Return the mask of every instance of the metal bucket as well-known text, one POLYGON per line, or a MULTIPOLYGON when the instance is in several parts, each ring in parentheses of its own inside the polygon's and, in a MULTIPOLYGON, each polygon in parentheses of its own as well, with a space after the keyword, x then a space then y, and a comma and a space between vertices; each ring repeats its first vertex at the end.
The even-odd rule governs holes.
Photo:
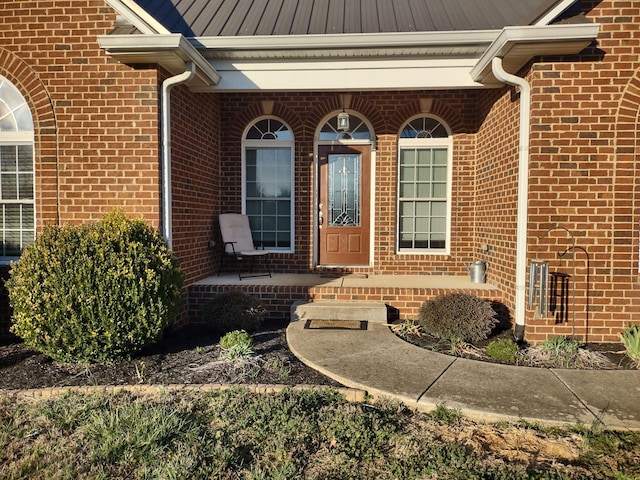
POLYGON ((472 283, 486 283, 487 263, 482 260, 477 260, 470 264, 466 266, 468 271, 470 275, 470 279, 472 283))

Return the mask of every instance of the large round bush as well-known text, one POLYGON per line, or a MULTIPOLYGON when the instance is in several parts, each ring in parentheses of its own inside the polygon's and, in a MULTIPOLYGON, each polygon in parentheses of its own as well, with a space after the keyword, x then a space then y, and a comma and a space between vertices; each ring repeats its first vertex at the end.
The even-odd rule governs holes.
POLYGON ((14 315, 11 331, 23 339, 26 344, 59 361, 77 361, 86 362, 130 358, 132 354, 159 339, 164 329, 173 318, 180 301, 183 279, 174 255, 155 231, 141 220, 131 220, 119 211, 114 211, 98 223, 46 228, 24 252, 19 261, 13 264, 7 286, 14 315))

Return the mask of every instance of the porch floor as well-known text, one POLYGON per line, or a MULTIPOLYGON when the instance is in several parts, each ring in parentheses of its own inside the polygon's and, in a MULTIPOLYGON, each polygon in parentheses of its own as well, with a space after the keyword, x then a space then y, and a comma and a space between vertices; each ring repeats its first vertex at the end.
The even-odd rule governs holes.
POLYGON ((498 289, 494 285, 487 283, 474 283, 466 276, 434 275, 382 275, 354 274, 334 275, 322 273, 288 274, 275 273, 271 276, 246 278, 239 280, 237 274, 226 273, 219 276, 212 276, 195 283, 194 286, 234 285, 273 286, 329 287, 338 288, 397 288, 453 290, 470 290, 489 291, 498 289))

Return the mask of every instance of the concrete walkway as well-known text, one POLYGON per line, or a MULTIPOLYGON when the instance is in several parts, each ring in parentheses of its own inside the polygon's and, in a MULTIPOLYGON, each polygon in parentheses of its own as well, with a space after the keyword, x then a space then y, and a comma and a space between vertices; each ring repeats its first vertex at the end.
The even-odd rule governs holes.
POLYGON ((439 405, 460 409, 467 417, 481 421, 516 421, 520 419, 548 424, 582 424, 589 427, 600 421, 606 428, 640 430, 640 371, 616 370, 578 370, 533 368, 502 365, 457 358, 416 347, 396 337, 385 324, 369 322, 367 331, 336 329, 304 329, 305 322, 294 318, 287 330, 287 338, 291 351, 304 363, 347 386, 366 390, 370 395, 395 399, 415 408, 428 411, 439 405))

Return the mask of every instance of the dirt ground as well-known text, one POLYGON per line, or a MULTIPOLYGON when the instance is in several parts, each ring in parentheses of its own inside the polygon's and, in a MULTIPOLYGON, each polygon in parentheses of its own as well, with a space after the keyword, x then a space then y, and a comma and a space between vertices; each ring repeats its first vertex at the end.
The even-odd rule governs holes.
POLYGON ((285 335, 286 321, 271 321, 253 335, 253 356, 245 360, 228 361, 223 358, 221 349, 218 344, 219 337, 195 330, 188 330, 168 335, 159 343, 138 354, 130 361, 84 365, 58 363, 19 342, 6 340, 0 343, 0 388, 9 390, 51 387, 90 385, 165 384, 188 384, 221 383, 239 384, 248 383, 295 385, 303 384, 339 386, 339 384, 303 364, 288 349, 285 335))

